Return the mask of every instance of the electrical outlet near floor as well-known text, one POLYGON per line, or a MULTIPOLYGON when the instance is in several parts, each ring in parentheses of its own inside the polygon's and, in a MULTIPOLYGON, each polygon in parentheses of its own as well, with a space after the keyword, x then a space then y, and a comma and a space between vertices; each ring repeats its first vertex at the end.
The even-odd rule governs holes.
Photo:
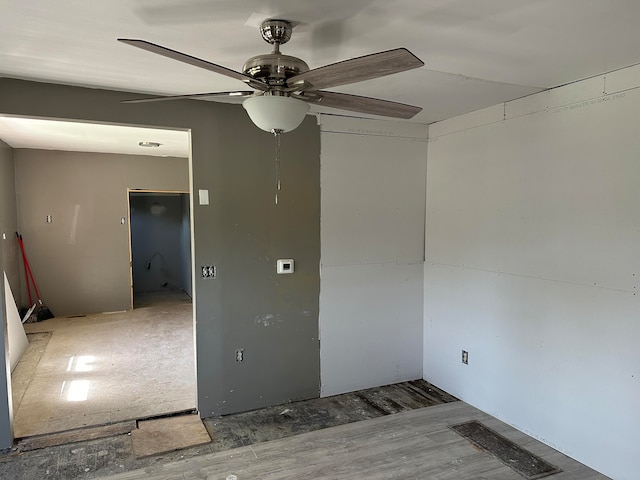
POLYGON ((467 351, 463 350, 462 351, 462 363, 466 365, 468 365, 469 355, 467 351))

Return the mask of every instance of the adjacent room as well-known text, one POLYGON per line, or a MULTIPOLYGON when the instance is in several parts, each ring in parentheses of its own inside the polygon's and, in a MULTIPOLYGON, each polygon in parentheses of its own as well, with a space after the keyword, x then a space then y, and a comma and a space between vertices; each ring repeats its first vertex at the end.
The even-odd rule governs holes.
POLYGON ((640 468, 636 434, 640 429, 639 313, 640 174, 637 114, 640 109, 640 3, 631 1, 426 0, 319 2, 306 0, 178 2, 124 1, 93 5, 64 0, 56 9, 39 1, 6 5, 0 23, 0 116, 6 121, 88 126, 83 135, 57 135, 67 143, 18 143, 14 126, 0 131, 0 259, 8 287, 0 294, 6 376, 0 383, 0 476, 133 479, 372 478, 634 480, 640 468), (22 324, 20 310, 32 303, 21 247, 25 249, 44 303, 56 317, 22 324), (22 360, 34 359, 27 381, 12 382, 10 373, 16 319, 30 341, 22 360), (111 144, 116 135, 87 133, 97 127, 139 129, 127 142, 134 151, 70 146, 88 136, 111 144), (36 386, 56 369, 64 374, 45 388, 36 386), (74 331, 83 339, 80 348, 63 339, 74 331), (110 368, 121 394, 101 374, 110 368), (62 361, 51 355, 58 337, 62 361), (107 400, 88 410, 101 391, 107 400), (180 148, 167 151, 174 134, 180 148), (63 423, 77 413, 78 424, 63 423))
POLYGON ((13 165, 14 186, 7 185, 15 194, 14 229, 20 236, 26 261, 6 267, 13 291, 24 295, 10 299, 19 310, 29 344, 19 363, 12 365, 13 431, 17 439, 179 412, 195 410, 195 382, 188 175, 188 132, 4 116, 0 121, 4 160, 13 165), (163 142, 152 153, 143 145, 150 137, 163 142), (29 316, 23 312, 35 304, 36 308, 29 316), (50 315, 41 316, 43 307, 50 315), (46 307, 37 306, 40 300, 46 307))

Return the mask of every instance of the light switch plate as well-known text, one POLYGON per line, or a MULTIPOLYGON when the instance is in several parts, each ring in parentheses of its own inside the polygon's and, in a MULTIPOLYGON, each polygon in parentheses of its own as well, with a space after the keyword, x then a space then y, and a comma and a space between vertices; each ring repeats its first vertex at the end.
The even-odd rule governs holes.
POLYGON ((205 189, 200 189, 199 192, 199 204, 202 205, 209 205, 209 191, 205 189))

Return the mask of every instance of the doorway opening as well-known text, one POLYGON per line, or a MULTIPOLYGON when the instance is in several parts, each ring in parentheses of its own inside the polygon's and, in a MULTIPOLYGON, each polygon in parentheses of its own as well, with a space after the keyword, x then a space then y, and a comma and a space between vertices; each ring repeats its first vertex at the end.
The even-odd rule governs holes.
POLYGON ((147 190, 134 190, 128 189, 131 284, 131 304, 133 308, 184 297, 192 298, 192 279, 190 229, 190 200, 188 192, 147 190))
MULTIPOLYGON (((30 261, 38 274, 38 285, 56 318, 24 325, 30 344, 11 376, 13 398, 9 401, 14 438, 25 438, 101 425, 107 425, 196 410, 195 345, 195 306, 192 301, 191 230, 189 182, 190 160, 188 130, 164 130, 130 126, 20 118, 22 127, 34 127, 35 122, 48 142, 10 151, 16 180, 9 193, 16 197, 15 223, 29 240, 30 261), (177 255, 181 274, 168 275, 155 288, 161 293, 176 292, 182 295, 179 299, 142 308, 133 309, 133 258, 131 254, 131 213, 128 188, 137 185, 175 187, 184 191, 134 191, 151 195, 164 195, 148 210, 165 217, 170 207, 161 203, 179 201, 181 206, 180 226, 182 248, 177 255), (173 150, 155 155, 140 152, 137 141, 148 137, 173 150), (53 221, 44 235, 34 212, 45 211, 52 214, 53 221), (51 178, 56 178, 54 194, 40 185, 52 185, 51 178), (74 175, 59 175, 60 171, 74 172, 74 175), (86 143, 68 143, 76 138, 86 143)), ((161 254, 146 258, 151 270, 160 269, 163 274, 173 271, 169 264, 174 255, 157 247, 161 254)), ((24 273, 19 267, 5 262, 16 285, 16 303, 24 302, 25 289, 19 286, 24 273)), ((155 235, 166 236, 166 230, 155 235)))

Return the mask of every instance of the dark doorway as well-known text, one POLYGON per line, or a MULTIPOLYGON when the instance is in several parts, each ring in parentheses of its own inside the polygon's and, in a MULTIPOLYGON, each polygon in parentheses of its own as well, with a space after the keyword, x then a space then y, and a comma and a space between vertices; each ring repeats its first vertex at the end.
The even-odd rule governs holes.
POLYGON ((182 192, 129 191, 130 213, 132 294, 132 304, 136 307, 141 297, 149 298, 148 294, 160 295, 164 292, 170 296, 182 291, 192 298, 189 194, 182 192))

